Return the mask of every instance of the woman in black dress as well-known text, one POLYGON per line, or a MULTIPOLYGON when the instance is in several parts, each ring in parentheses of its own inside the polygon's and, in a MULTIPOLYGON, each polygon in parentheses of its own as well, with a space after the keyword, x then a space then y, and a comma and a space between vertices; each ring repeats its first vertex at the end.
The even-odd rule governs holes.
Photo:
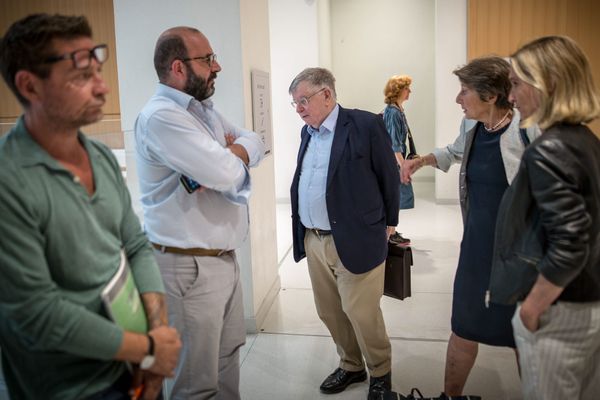
POLYGON ((454 71, 462 85, 456 101, 463 109, 465 116, 461 129, 461 133, 454 143, 415 160, 407 160, 403 166, 403 181, 409 180, 410 175, 420 167, 429 164, 447 172, 451 164, 461 162, 460 185, 460 199, 464 225, 464 229, 458 266, 454 283, 452 314, 452 333, 448 342, 444 390, 447 395, 456 396, 461 394, 478 352, 478 343, 515 348, 511 324, 515 306, 487 305, 485 298, 490 276, 496 218, 500 201, 506 189, 516 174, 521 156, 527 143, 540 133, 536 127, 522 133, 519 129, 519 112, 513 109, 508 99, 511 86, 509 79, 510 65, 500 57, 483 57, 472 61, 465 66, 454 71))

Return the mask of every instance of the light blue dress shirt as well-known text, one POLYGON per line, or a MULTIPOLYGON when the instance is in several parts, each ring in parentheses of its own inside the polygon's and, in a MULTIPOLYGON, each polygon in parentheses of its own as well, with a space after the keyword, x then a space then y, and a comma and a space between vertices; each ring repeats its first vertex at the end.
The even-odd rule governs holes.
POLYGON ((308 133, 311 137, 308 143, 302 163, 298 189, 299 211, 300 220, 305 227, 327 230, 331 229, 327 210, 326 197, 326 191, 327 177, 332 144, 339 113, 339 106, 337 104, 321 125, 318 130, 308 126, 307 129, 308 133))
POLYGON ((260 137, 254 132, 237 127, 227 121, 214 109, 211 100, 197 101, 191 96, 163 84, 158 84, 156 92, 139 114, 135 126, 136 160, 146 232, 151 241, 163 245, 183 248, 232 249, 239 247, 247 235, 248 225, 248 211, 247 206, 250 193, 250 174, 245 164, 226 147, 225 133, 231 133, 236 137, 235 143, 242 145, 248 153, 251 167, 257 165, 264 155, 264 145, 260 137), (182 174, 188 176, 202 185, 203 189, 189 194, 179 180, 182 174))

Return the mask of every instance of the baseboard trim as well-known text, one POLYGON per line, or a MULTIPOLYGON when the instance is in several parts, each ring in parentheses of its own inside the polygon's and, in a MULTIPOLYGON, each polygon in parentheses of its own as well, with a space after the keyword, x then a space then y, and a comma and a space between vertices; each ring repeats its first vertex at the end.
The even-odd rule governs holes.
POLYGON ((271 287, 263 300, 254 316, 246 317, 245 320, 246 333, 251 334, 258 333, 264 322, 268 313, 276 298, 281 288, 281 282, 279 274, 278 274, 271 287))

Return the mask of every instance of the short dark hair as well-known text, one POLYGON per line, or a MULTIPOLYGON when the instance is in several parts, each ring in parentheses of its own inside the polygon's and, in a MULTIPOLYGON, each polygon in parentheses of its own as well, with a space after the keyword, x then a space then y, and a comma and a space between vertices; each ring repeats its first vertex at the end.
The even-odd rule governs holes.
POLYGON ((55 39, 62 39, 66 40, 83 37, 92 37, 92 30, 85 16, 69 16, 56 14, 52 15, 42 13, 30 15, 17 21, 11 25, 0 42, 0 71, 6 83, 22 105, 26 106, 30 103, 18 92, 15 83, 15 74, 21 70, 27 70, 42 78, 48 78, 51 67, 43 62, 46 58, 57 54, 52 54, 53 48, 50 43, 55 39))
POLYGON ((511 84, 509 79, 510 65, 505 59, 497 56, 487 56, 474 59, 466 65, 453 71, 453 72, 459 79, 461 83, 475 90, 479 95, 481 100, 486 101, 493 96, 497 96, 496 106, 503 109, 512 108, 512 104, 508 99, 511 88, 511 84))
MULTIPOLYGON (((172 62, 177 59, 183 59, 188 58, 188 51, 183 39, 178 33, 168 33, 160 36, 155 46, 154 59, 154 66, 160 82, 164 82, 167 78, 172 62)), ((181 27, 182 29, 186 29, 192 32, 199 33, 200 31, 194 28, 188 27, 181 27)))

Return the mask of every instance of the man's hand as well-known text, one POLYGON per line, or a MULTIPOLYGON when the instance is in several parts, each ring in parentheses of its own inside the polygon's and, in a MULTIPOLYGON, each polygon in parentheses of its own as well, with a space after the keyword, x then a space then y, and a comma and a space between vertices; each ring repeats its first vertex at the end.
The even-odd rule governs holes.
POLYGON ((155 400, 160 395, 162 388, 162 383, 165 377, 154 374, 151 372, 142 370, 138 367, 134 365, 132 385, 129 394, 132 400, 155 400))
POLYGON ((227 148, 229 148, 232 152, 235 155, 239 158, 247 165, 249 164, 249 158, 248 154, 246 150, 242 145, 237 144, 233 143, 235 144, 228 145, 227 148))
POLYGON ((162 384, 165 377, 158 375, 154 374, 148 371, 143 371, 143 390, 141 400, 155 400, 160 395, 162 388, 162 384))
POLYGON ((418 159, 412 159, 404 161, 401 167, 401 181, 403 184, 407 184, 411 182, 411 177, 422 165, 422 160, 418 159))
POLYGON ((225 133, 224 136, 225 136, 226 144, 227 147, 233 144, 234 144, 236 138, 233 134, 229 133, 225 133))
POLYGON ((387 229, 387 240, 389 241, 390 236, 395 232, 395 226, 388 226, 387 229))
POLYGON ((178 333, 175 328, 167 326, 160 326, 151 330, 147 333, 154 339, 155 347, 154 353, 155 361, 151 368, 147 370, 151 372, 160 375, 170 377, 174 376, 175 367, 176 367, 180 351, 182 344, 178 333))
POLYGON ((234 155, 235 155, 239 158, 247 165, 249 164, 249 157, 247 152, 245 148, 241 145, 234 143, 236 138, 233 134, 229 133, 225 133, 226 147, 230 149, 234 155))

